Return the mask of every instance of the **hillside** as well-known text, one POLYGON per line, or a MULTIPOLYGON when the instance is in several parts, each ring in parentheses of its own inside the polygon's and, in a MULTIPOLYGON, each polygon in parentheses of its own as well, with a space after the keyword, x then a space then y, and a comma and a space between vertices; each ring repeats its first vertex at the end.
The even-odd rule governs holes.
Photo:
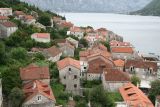
POLYGON ((148 4, 151 0, 21 0, 33 5, 37 6, 44 10, 49 10, 59 12, 102 12, 119 13, 124 13, 134 11, 141 9, 148 4))
POLYGON ((154 0, 145 7, 143 9, 136 12, 133 12, 133 14, 147 15, 160 16, 160 0, 154 0))

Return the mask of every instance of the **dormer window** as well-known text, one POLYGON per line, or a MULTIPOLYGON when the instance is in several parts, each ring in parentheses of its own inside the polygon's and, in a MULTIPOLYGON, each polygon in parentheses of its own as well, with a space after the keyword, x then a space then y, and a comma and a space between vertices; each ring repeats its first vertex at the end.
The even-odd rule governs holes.
POLYGON ((41 96, 38 96, 37 100, 38 98, 38 101, 41 101, 41 96))

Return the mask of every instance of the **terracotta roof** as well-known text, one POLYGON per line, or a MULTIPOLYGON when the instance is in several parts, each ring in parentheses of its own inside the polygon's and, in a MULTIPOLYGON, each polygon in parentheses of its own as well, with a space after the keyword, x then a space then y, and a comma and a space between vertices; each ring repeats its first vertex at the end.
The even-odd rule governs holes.
POLYGON ((122 42, 114 40, 113 40, 111 41, 110 42, 110 46, 121 47, 122 46, 126 46, 124 47, 128 46, 127 47, 132 45, 128 42, 122 42))
POLYGON ((154 107, 150 100, 148 98, 142 91, 132 84, 130 83, 128 83, 123 86, 124 87, 119 88, 119 90, 124 100, 129 106, 136 107, 154 107))
POLYGON ((18 26, 14 23, 9 21, 5 22, 0 23, 1 24, 6 27, 16 27, 18 26))
POLYGON ((77 68, 80 69, 81 69, 80 62, 80 61, 70 58, 66 58, 62 60, 57 62, 58 69, 60 70, 68 66, 72 66, 77 68))
POLYGON ((81 28, 79 27, 73 26, 75 27, 70 28, 70 31, 73 32, 82 32, 81 28))
POLYGON ((87 57, 95 54, 99 54, 100 53, 105 54, 105 56, 111 57, 111 52, 110 54, 107 50, 107 48, 106 48, 102 46, 103 47, 99 46, 98 47, 94 47, 91 49, 86 50, 84 51, 80 51, 79 55, 81 56, 79 57, 87 57))
POLYGON ((60 54, 62 52, 59 50, 60 49, 55 46, 53 46, 47 49, 44 50, 46 51, 53 57, 54 57, 60 54))
POLYGON ((25 20, 30 20, 35 19, 33 16, 29 15, 26 15, 22 18, 25 20))
POLYGON ((111 50, 111 52, 116 53, 133 53, 133 51, 134 53, 133 48, 129 47, 113 47, 111 50))
POLYGON ((132 66, 136 68, 142 68, 146 69, 151 68, 155 71, 157 71, 158 67, 156 62, 145 61, 141 60, 127 60, 125 64, 126 69, 127 68, 130 68, 132 66))
POLYGON ((92 60, 88 62, 89 68, 88 69, 88 73, 98 74, 102 74, 103 73, 103 69, 106 68, 112 68, 113 66, 110 62, 109 60, 109 62, 106 60, 100 59, 102 58, 98 58, 93 60, 92 60))
POLYGON ((117 69, 108 69, 108 68, 104 70, 105 78, 106 81, 130 81, 130 78, 128 73, 121 71, 117 69))
POLYGON ((33 80, 35 81, 31 81, 31 82, 24 85, 23 90, 25 94, 25 98, 26 96, 25 102, 29 101, 31 99, 36 95, 39 93, 40 94, 46 97, 51 100, 56 101, 54 96, 52 90, 49 85, 46 84, 41 81, 37 80, 33 80))
POLYGON ((10 17, 4 16, 0 16, 0 20, 8 20, 9 18, 10 17))
POLYGON ((92 48, 94 50, 95 49, 99 49, 103 51, 108 51, 107 47, 100 43, 99 44, 95 44, 92 48))
POLYGON ((49 39, 50 38, 50 34, 48 33, 35 33, 31 36, 34 36, 36 38, 40 38, 49 39))
POLYGON ((50 77, 49 71, 49 67, 47 66, 38 66, 34 64, 30 64, 30 65, 24 68, 21 68, 20 71, 20 75, 22 80, 30 80, 45 79, 49 79, 50 77))
POLYGON ((115 66, 120 67, 124 67, 125 63, 123 60, 119 59, 114 61, 115 66))
POLYGON ((65 22, 61 23, 62 28, 63 27, 67 27, 68 28, 73 27, 73 24, 70 22, 65 22))
POLYGON ((18 16, 19 15, 24 15, 26 14, 22 11, 15 11, 14 14, 18 16))

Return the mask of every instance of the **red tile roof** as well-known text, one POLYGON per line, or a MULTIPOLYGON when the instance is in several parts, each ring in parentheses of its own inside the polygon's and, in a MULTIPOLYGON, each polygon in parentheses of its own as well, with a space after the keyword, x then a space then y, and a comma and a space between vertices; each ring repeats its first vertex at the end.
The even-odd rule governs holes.
POLYGON ((127 60, 125 64, 125 67, 129 69, 132 65, 133 67, 137 68, 141 68, 146 69, 151 68, 155 71, 157 71, 158 67, 156 62, 145 61, 141 60, 127 60))
POLYGON ((4 16, 0 16, 0 20, 8 20, 9 18, 10 17, 4 16))
POLYGON ((20 15, 24 15, 26 14, 22 11, 16 11, 13 13, 17 16, 20 15))
POLYGON ((69 28, 73 27, 73 24, 71 22, 64 22, 60 24, 62 25, 60 26, 69 28))
POLYGON ((102 74, 103 73, 103 69, 106 68, 112 68, 113 66, 113 65, 109 59, 108 61, 100 58, 96 58, 98 59, 94 59, 88 62, 89 68, 88 69, 88 73, 98 74, 102 74))
POLYGON ((103 51, 108 51, 107 47, 100 43, 99 44, 95 44, 92 48, 94 50, 95 49, 99 49, 103 51))
POLYGON ((128 73, 121 71, 117 69, 108 69, 108 68, 104 70, 105 78, 106 81, 130 81, 130 78, 128 73))
POLYGON ((37 80, 35 80, 31 82, 24 85, 23 90, 25 94, 26 97, 25 102, 29 101, 31 99, 36 95, 39 93, 40 94, 46 97, 51 100, 56 101, 52 91, 49 85, 46 84, 41 81, 37 80))
POLYGON ((25 20, 30 20, 34 19, 34 17, 30 15, 26 15, 22 18, 25 20))
POLYGON ((119 90, 124 100, 129 106, 130 107, 130 106, 133 107, 154 107, 150 100, 148 98, 142 91, 132 84, 130 83, 128 83, 123 86, 124 87, 119 88, 119 90))
POLYGON ((70 31, 73 32, 82 32, 81 28, 79 27, 73 26, 75 27, 70 28, 70 31))
POLYGON ((111 50, 112 53, 128 53, 132 54, 134 52, 133 49, 134 48, 128 47, 113 47, 111 50))
POLYGON ((6 27, 16 27, 18 26, 14 23, 9 21, 5 22, 0 23, 1 24, 6 27))
POLYGON ((126 47, 127 46, 128 47, 132 45, 128 42, 122 42, 114 40, 113 40, 111 41, 110 42, 110 46, 121 47, 121 46, 125 46, 126 47))
POLYGON ((45 51, 46 51, 53 57, 54 57, 60 54, 61 53, 63 53, 59 50, 60 49, 55 46, 53 46, 49 48, 44 50, 45 51))
POLYGON ((30 65, 24 68, 21 68, 20 71, 20 75, 22 80, 34 80, 45 79, 49 79, 50 77, 49 71, 49 67, 47 66, 38 66, 34 64, 30 64, 30 65))
POLYGON ((49 39, 50 38, 50 34, 48 33, 37 33, 33 34, 35 38, 40 38, 49 39))
POLYGON ((60 70, 68 66, 72 66, 77 68, 80 69, 81 69, 80 62, 80 61, 70 58, 66 58, 62 60, 57 62, 58 69, 60 70))
POLYGON ((123 60, 119 59, 114 61, 115 66, 120 67, 124 67, 125 63, 123 60))

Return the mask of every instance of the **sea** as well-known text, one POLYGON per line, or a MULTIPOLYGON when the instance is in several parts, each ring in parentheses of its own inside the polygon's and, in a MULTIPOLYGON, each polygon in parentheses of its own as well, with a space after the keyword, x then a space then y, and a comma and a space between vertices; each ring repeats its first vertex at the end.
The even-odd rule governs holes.
POLYGON ((66 17, 67 21, 71 21, 76 26, 83 26, 83 27, 87 26, 91 26, 96 29, 102 27, 103 27, 114 32, 115 33, 121 36, 123 36, 124 40, 124 41, 129 42, 134 45, 135 49, 140 52, 146 54, 150 53, 154 53, 158 55, 160 55, 160 17, 156 16, 148 16, 130 15, 119 14, 105 13, 58 13, 61 15, 66 17))

